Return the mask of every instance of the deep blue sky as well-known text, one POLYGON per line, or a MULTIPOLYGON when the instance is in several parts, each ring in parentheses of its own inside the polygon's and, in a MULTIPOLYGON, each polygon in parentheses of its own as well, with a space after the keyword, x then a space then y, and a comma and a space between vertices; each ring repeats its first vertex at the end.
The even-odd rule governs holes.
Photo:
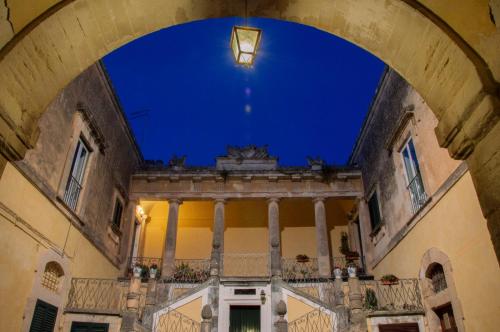
POLYGON ((263 29, 262 44, 253 68, 246 68, 235 65, 229 46, 231 28, 235 24, 242 24, 242 19, 229 18, 199 21, 172 27, 146 36, 124 46, 104 58, 104 62, 144 155, 145 159, 162 159, 166 161, 174 154, 187 156, 188 165, 213 165, 215 155, 224 155, 226 145, 268 144, 271 154, 279 157, 281 165, 306 165, 305 156, 322 156, 328 163, 341 164, 346 163, 374 93, 384 67, 383 62, 361 49, 337 37, 303 25, 267 19, 249 19, 249 25, 263 29), (142 110, 147 110, 147 116, 141 116, 142 110))

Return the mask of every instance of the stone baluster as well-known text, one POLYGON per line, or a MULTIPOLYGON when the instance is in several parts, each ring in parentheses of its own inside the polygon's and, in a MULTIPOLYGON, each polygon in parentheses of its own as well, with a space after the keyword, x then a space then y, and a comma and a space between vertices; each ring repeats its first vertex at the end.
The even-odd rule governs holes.
POLYGON ((214 227, 212 244, 212 248, 210 268, 210 274, 213 276, 217 276, 223 273, 223 263, 224 241, 225 214, 225 206, 226 200, 222 199, 215 199, 214 210, 214 227))
POLYGON ((167 225, 167 230, 165 242, 164 247, 162 267, 162 279, 168 279, 172 277, 174 273, 175 267, 175 256, 178 224, 179 208, 182 203, 179 199, 170 199, 169 202, 169 207, 167 225))
POLYGON ((331 266, 329 249, 328 240, 328 233, 326 221, 326 211, 324 203, 324 198, 316 198, 312 201, 314 202, 315 221, 317 248, 318 264, 319 276, 323 278, 331 278, 331 266))
POLYGON ((279 215, 279 198, 270 198, 268 201, 268 222, 269 234, 271 266, 271 276, 281 276, 282 272, 281 271, 280 234, 279 215))
POLYGON ((349 306, 351 310, 356 312, 361 310, 363 306, 362 299, 361 289, 360 285, 359 280, 356 276, 349 276, 348 282, 349 286, 349 306))

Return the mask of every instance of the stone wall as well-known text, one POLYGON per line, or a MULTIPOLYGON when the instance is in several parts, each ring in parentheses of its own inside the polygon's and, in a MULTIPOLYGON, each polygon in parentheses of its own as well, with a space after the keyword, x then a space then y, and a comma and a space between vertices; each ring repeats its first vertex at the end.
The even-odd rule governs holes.
POLYGON ((28 177, 56 204, 64 209, 80 228, 82 232, 116 264, 123 262, 127 253, 129 229, 133 213, 128 205, 128 195, 130 176, 140 165, 142 158, 133 138, 102 66, 98 63, 89 68, 64 89, 48 107, 39 123, 40 136, 35 148, 29 151, 23 160, 16 163, 23 173, 28 177), (84 139, 91 149, 84 177, 82 189, 75 212, 71 211, 62 202, 77 142, 80 137, 84 139), (110 227, 116 199, 121 200, 124 207, 120 233, 113 232, 110 227))

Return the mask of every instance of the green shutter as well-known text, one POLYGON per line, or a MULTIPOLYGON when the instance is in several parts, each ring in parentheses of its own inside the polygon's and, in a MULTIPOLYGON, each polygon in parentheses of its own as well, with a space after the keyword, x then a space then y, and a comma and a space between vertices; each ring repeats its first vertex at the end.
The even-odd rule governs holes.
POLYGON ((58 308, 41 300, 38 299, 35 308, 30 328, 30 332, 53 332, 54 330, 56 320, 57 316, 58 308))

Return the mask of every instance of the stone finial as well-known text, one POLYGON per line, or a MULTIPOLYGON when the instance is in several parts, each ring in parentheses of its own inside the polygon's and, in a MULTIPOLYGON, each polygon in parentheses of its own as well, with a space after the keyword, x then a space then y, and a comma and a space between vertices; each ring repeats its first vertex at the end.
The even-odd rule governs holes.
POLYGON ((313 170, 322 170, 325 165, 325 164, 324 160, 320 157, 318 156, 314 158, 309 156, 307 157, 306 157, 308 164, 312 171, 313 170))
POLYGON ((212 311, 210 305, 207 304, 203 306, 201 314, 203 320, 208 320, 212 319, 212 311))
POLYGON ((287 314, 287 307, 284 301, 282 300, 281 299, 277 305, 276 310, 276 312, 277 314, 282 317, 287 314))

